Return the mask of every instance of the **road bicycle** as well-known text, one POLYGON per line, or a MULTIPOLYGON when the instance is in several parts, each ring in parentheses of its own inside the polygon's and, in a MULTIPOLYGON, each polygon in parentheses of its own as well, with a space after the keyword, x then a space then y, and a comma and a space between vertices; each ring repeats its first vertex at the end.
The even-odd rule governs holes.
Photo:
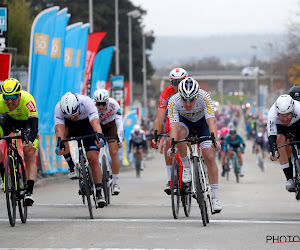
MULTIPOLYGON (((173 158, 172 164, 171 177, 170 183, 171 197, 172 211, 174 219, 178 219, 179 213, 180 202, 182 202, 182 204, 184 211, 186 217, 189 217, 191 209, 191 205, 192 195, 190 191, 190 185, 182 181, 182 172, 183 166, 178 153, 176 153, 176 154, 173 158)), ((165 134, 157 134, 157 130, 155 130, 154 139, 157 142, 159 138, 164 136, 166 137, 170 137, 169 133, 165 134)))
MULTIPOLYGON (((300 200, 300 161, 299 156, 297 150, 297 143, 299 146, 300 142, 300 139, 299 141, 295 141, 295 137, 293 134, 289 133, 286 137, 288 139, 290 139, 290 142, 286 144, 277 147, 279 148, 287 146, 290 146, 292 150, 292 154, 294 158, 294 171, 293 178, 295 186, 295 196, 296 200, 300 200)), ((275 152, 272 152, 274 158, 275 155, 275 152)))
POLYGON ((233 170, 236 178, 236 182, 239 183, 240 167, 238 161, 237 155, 235 151, 232 152, 234 152, 231 160, 227 154, 225 161, 225 166, 226 176, 227 182, 229 179, 229 174, 231 167, 233 170))
POLYGON ((24 200, 27 184, 24 164, 23 160, 18 151, 17 144, 17 139, 25 139, 27 145, 29 142, 28 136, 25 132, 23 135, 17 135, 18 131, 15 129, 13 129, 14 136, 6 136, 0 137, 0 140, 5 140, 7 144, 7 154, 5 160, 4 190, 6 196, 6 200, 8 216, 10 224, 13 228, 15 226, 16 216, 16 207, 17 205, 22 223, 26 223, 27 219, 27 207, 24 200))
MULTIPOLYGON (((106 143, 104 147, 100 150, 99 158, 102 171, 102 186, 106 203, 106 207, 109 203, 110 205, 110 197, 112 193, 112 175, 111 166, 108 157, 109 153, 109 149, 108 144, 109 143, 106 143)), ((115 140, 118 144, 119 140, 118 135, 111 137, 105 137, 106 141, 107 142, 109 141, 107 140, 115 140)))
POLYGON ((133 154, 134 158, 134 161, 136 173, 136 177, 139 178, 140 178, 141 166, 140 154, 137 147, 136 147, 132 150, 134 150, 133 154))
POLYGON ((212 214, 218 213, 214 210, 212 204, 212 199, 211 188, 209 183, 207 171, 207 167, 205 163, 202 155, 202 151, 200 147, 200 143, 210 138, 216 148, 216 141, 213 133, 211 133, 211 136, 203 136, 199 137, 192 135, 189 136, 185 139, 175 141, 173 137, 172 139, 171 148, 172 152, 175 152, 175 145, 180 142, 190 143, 189 150, 190 148, 190 157, 192 172, 191 192, 193 197, 196 198, 198 204, 200 209, 202 222, 205 227, 209 221, 208 208, 208 204, 210 205, 210 209, 212 214))
POLYGON ((93 199, 95 204, 96 210, 97 208, 95 193, 94 184, 92 176, 91 169, 88 165, 88 162, 84 154, 82 143, 82 139, 93 137, 99 141, 101 140, 98 137, 96 131, 94 134, 76 137, 72 137, 67 139, 61 140, 61 137, 58 137, 57 143, 57 147, 61 148, 64 147, 62 143, 72 141, 77 141, 79 154, 79 189, 80 187, 79 193, 82 197, 83 204, 85 204, 85 198, 87 201, 90 218, 93 219, 93 215, 91 197, 91 195, 93 199))

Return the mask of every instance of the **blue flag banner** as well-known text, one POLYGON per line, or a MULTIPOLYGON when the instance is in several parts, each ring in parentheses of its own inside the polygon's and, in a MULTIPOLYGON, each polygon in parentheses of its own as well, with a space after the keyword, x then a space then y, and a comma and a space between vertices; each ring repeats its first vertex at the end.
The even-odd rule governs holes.
POLYGON ((80 90, 80 82, 76 82, 75 79, 76 74, 79 68, 79 64, 77 68, 76 65, 76 57, 77 51, 79 47, 80 34, 82 23, 83 22, 79 22, 71 25, 67 27, 66 32, 64 56, 64 61, 63 78, 62 82, 63 89, 62 93, 65 93, 69 91, 74 92, 79 92, 80 90))
POLYGON ((114 47, 115 46, 110 46, 98 52, 95 58, 92 71, 91 92, 91 96, 93 99, 93 93, 98 89, 103 88, 105 85, 109 71, 110 66, 112 58, 114 47))

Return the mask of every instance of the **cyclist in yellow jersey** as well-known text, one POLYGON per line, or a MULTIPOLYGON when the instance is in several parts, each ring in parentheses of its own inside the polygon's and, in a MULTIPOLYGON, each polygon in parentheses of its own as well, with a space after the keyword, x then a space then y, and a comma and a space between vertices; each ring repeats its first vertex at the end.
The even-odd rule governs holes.
MULTIPOLYGON (((30 206, 34 203, 33 190, 34 182, 36 178, 37 172, 36 159, 35 155, 38 144, 38 114, 35 101, 31 94, 25 91, 22 91, 22 87, 18 80, 11 78, 5 80, 1 87, 0 102, 0 136, 9 135, 13 130, 13 128, 20 129, 22 134, 27 133, 29 140, 29 145, 23 140, 23 149, 26 166, 27 189, 25 195, 25 204, 30 206)), ((4 174, 3 157, 3 153, 0 149, 0 169, 2 180, 4 174)))

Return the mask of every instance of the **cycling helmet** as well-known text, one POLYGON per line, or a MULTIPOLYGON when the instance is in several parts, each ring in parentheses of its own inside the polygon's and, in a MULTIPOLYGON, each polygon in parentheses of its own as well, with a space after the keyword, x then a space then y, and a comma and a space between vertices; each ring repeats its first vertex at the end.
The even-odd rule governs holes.
POLYGON ((294 111, 294 101, 290 95, 285 94, 280 96, 279 96, 275 103, 275 107, 278 114, 286 114, 294 111))
POLYGON ((107 102, 107 101, 109 98, 109 94, 107 90, 105 89, 99 89, 95 91, 93 96, 95 101, 98 102, 107 102))
POLYGON ((293 86, 292 86, 289 92, 290 96, 295 100, 300 101, 300 85, 295 85, 293 86))
POLYGON ((176 86, 180 83, 180 81, 187 77, 188 75, 188 74, 184 69, 180 68, 175 68, 170 72, 169 76, 169 80, 170 78, 171 85, 176 86))
POLYGON ((224 135, 229 133, 228 128, 227 127, 223 127, 220 132, 221 135, 224 135))
POLYGON ((236 133, 237 133, 235 129, 230 129, 229 134, 232 135, 236 135, 236 133))
POLYGON ((141 130, 139 129, 141 129, 139 124, 134 125, 134 129, 133 127, 134 132, 137 132, 141 130))
POLYGON ((3 95, 11 95, 20 94, 22 89, 22 87, 18 80, 13 78, 8 78, 10 79, 5 80, 1 86, 1 90, 3 95))
POLYGON ((262 137, 263 135, 263 133, 262 132, 258 132, 257 135, 257 137, 262 137))
POLYGON ((60 101, 60 105, 61 111, 65 114, 69 115, 73 115, 78 111, 79 105, 78 98, 75 93, 70 92, 68 92, 62 96, 60 101))
POLYGON ((198 82, 191 77, 187 77, 187 78, 181 81, 178 87, 178 92, 182 98, 192 98, 198 96, 200 88, 198 82))

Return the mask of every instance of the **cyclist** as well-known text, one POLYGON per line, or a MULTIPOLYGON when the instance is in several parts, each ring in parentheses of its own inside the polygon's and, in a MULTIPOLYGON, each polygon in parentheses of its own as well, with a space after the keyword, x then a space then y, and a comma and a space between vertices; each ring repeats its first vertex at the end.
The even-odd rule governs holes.
POLYGON ((143 154, 143 150, 146 146, 146 136, 144 130, 141 129, 140 125, 136 124, 133 129, 130 133, 129 140, 129 153, 131 153, 131 150, 132 146, 135 150, 137 148, 140 155, 140 164, 141 162, 140 169, 143 170, 144 170, 143 154))
POLYGON ((109 151, 111 158, 112 175, 113 195, 118 195, 120 192, 120 188, 118 184, 119 173, 120 169, 120 162, 118 156, 118 151, 122 146, 123 136, 124 132, 123 125, 123 121, 120 106, 117 101, 109 97, 109 92, 105 89, 99 89, 94 92, 93 96, 97 108, 100 120, 102 130, 105 137, 112 137, 118 134, 119 142, 114 139, 109 139, 108 142, 109 151))
MULTIPOLYGON (((154 130, 157 130, 159 135, 161 133, 161 129, 165 118, 167 113, 168 102, 171 97, 178 92, 178 86, 179 82, 188 76, 188 73, 184 69, 180 68, 175 68, 169 73, 170 86, 166 87, 160 94, 159 101, 156 118, 154 122, 154 130)), ((166 168, 168 179, 168 181, 165 187, 164 191, 169 195, 171 194, 170 185, 171 174, 172 164, 172 158, 167 155, 167 151, 171 146, 171 141, 170 137, 165 137, 165 148, 164 153, 166 168)), ((167 116, 164 131, 165 134, 170 132, 169 119, 167 116)), ((152 140, 151 144, 153 148, 158 148, 158 143, 152 140)))
MULTIPOLYGON (((244 141, 240 135, 238 135, 235 129, 231 129, 229 132, 229 134, 226 138, 226 139, 224 143, 223 149, 230 158, 232 159, 235 151, 237 156, 239 165, 240 167, 240 176, 243 177, 244 175, 242 154, 244 153, 245 145, 244 141)), ((222 166, 225 165, 225 158, 224 156, 224 161, 222 162, 222 166)))
POLYGON ((254 140, 253 149, 253 153, 257 154, 256 155, 256 163, 258 164, 259 159, 258 158, 259 148, 261 151, 263 163, 263 168, 265 168, 265 151, 267 148, 266 142, 262 132, 258 132, 257 135, 254 140))
POLYGON ((221 154, 222 170, 221 176, 222 175, 224 178, 226 170, 225 167, 225 158, 226 152, 223 150, 225 141, 229 133, 229 131, 227 127, 223 127, 220 131, 220 136, 219 134, 218 140, 221 146, 221 150, 220 148, 221 154))
POLYGON ((290 95, 280 95, 270 109, 268 115, 268 121, 267 125, 268 135, 268 139, 270 147, 270 159, 273 161, 279 160, 282 169, 284 173, 287 180, 286 183, 286 189, 290 192, 295 192, 295 185, 293 179, 293 165, 291 159, 291 147, 284 147, 277 149, 277 145, 282 145, 286 143, 286 137, 289 132, 294 135, 296 140, 300 140, 300 104, 298 101, 294 101, 290 95))
POLYGON ((295 85, 293 86, 292 86, 289 92, 290 96, 295 100, 300 101, 300 85, 295 85))
MULTIPOLYGON (((83 139, 83 143, 88 161, 91 168, 96 190, 96 200, 97 206, 101 208, 107 204, 101 194, 102 180, 102 174, 98 159, 99 155, 100 147, 102 147, 102 140, 104 141, 104 137, 100 125, 98 112, 91 98, 89 97, 74 93, 68 92, 62 96, 55 108, 55 113, 54 117, 56 138, 61 137, 62 141, 67 138, 88 135, 93 134, 95 130, 98 134, 98 137, 101 138, 100 142, 96 142, 94 138, 89 138, 83 139)), ((75 164, 74 163, 71 156, 68 141, 64 145, 60 145, 56 150, 57 155, 63 155, 69 166, 70 173, 69 177, 73 179, 77 175, 74 169, 75 164)))
MULTIPOLYGON (((178 93, 170 98, 168 106, 168 114, 170 121, 170 137, 178 140, 186 138, 192 129, 196 131, 198 136, 209 136, 211 131, 217 136, 217 129, 216 120, 214 114, 213 104, 210 95, 205 91, 200 89, 198 82, 191 77, 187 77, 179 83, 178 89, 178 93)), ((208 168, 208 172, 212 193, 212 205, 215 212, 219 212, 223 209, 218 199, 218 168, 215 159, 215 154, 219 149, 220 145, 217 141, 218 146, 213 149, 212 141, 208 139, 200 144, 203 154, 203 156, 208 168)), ((183 165, 182 177, 183 183, 191 182, 192 178, 186 143, 177 143, 178 152, 183 165)))
MULTIPOLYGON (((24 160, 26 164, 26 168, 27 188, 24 199, 27 206, 30 206, 34 203, 33 190, 34 185, 37 174, 36 155, 36 151, 38 144, 38 114, 35 101, 31 94, 22 90, 22 87, 18 79, 10 78, 5 80, 1 86, 2 93, 0 96, 0 136, 9 135, 12 131, 13 128, 20 129, 22 134, 27 133, 29 140, 29 144, 27 144, 23 141, 24 160)), ((0 169, 2 180, 4 175, 3 157, 3 153, 0 149, 0 169)))

